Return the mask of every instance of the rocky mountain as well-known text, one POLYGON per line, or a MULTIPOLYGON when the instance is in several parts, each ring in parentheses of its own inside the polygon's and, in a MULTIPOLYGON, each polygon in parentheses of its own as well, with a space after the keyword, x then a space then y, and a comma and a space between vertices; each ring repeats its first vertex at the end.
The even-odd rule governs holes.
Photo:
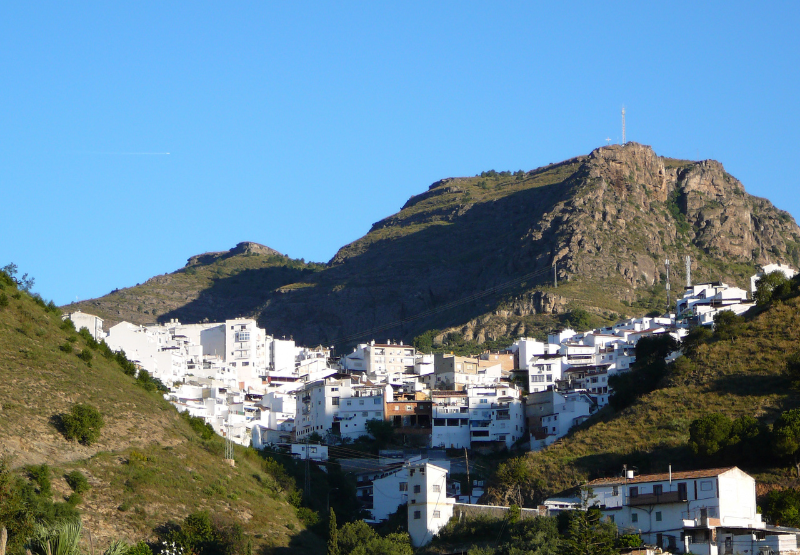
POLYGON ((116 320, 143 322, 178 318, 183 321, 214 320, 233 315, 254 315, 269 332, 291 335, 301 342, 347 345, 360 340, 393 338, 409 340, 426 329, 456 330, 477 339, 519 334, 538 334, 560 323, 559 316, 581 307, 602 320, 666 308, 666 259, 670 259, 673 299, 685 283, 683 260, 690 255, 693 280, 723 280, 744 286, 756 266, 772 262, 800 263, 800 230, 792 217, 766 200, 746 194, 744 186, 714 160, 695 162, 659 157, 649 146, 632 143, 598 148, 589 154, 526 172, 484 172, 476 177, 442 179, 411 199, 397 213, 374 224, 368 235, 342 248, 326 266, 293 261, 265 247, 236 249, 193 257, 184 269, 73 307, 116 320))

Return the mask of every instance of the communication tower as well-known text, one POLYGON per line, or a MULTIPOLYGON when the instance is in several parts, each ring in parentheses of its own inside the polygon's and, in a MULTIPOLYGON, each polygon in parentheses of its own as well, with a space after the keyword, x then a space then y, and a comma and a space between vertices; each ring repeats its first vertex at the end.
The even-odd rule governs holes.
POLYGON ((626 132, 625 111, 624 105, 622 108, 622 145, 626 144, 626 136, 625 138, 626 132))
POLYGON ((686 281, 686 285, 687 287, 691 287, 691 259, 689 255, 686 255, 685 259, 686 281))

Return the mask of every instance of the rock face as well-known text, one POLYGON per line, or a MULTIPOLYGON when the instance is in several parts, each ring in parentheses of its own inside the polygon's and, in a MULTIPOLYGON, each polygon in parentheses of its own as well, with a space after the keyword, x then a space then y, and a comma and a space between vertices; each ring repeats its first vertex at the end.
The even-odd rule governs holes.
MULTIPOLYGON (((382 336, 408 340, 427 329, 459 329, 476 338, 526 333, 525 317, 564 313, 579 305, 597 313, 608 308, 609 299, 631 302, 664 286, 666 258, 672 262, 672 290, 679 291, 683 284, 683 258, 690 254, 694 281, 722 279, 743 285, 755 266, 773 262, 800 264, 800 229, 789 214, 773 207, 769 201, 753 197, 716 161, 691 162, 660 157, 648 146, 630 143, 599 148, 589 154, 528 172, 490 172, 471 178, 447 178, 432 184, 427 191, 408 200, 401 211, 374 224, 368 235, 342 248, 324 269, 305 270, 275 279, 275 269, 252 269, 257 294, 237 288, 236 295, 249 297, 249 306, 241 299, 218 294, 234 276, 212 278, 213 286, 196 294, 194 299, 159 313, 158 318, 197 319, 204 309, 207 319, 218 319, 226 304, 235 303, 239 311, 258 316, 261 324, 271 332, 290 335, 305 343, 347 344, 382 336), (554 264, 561 290, 550 291, 554 264)), ((223 268, 253 253, 281 256, 267 247, 244 242, 227 253, 210 253, 191 258, 187 267, 205 264, 223 268)))

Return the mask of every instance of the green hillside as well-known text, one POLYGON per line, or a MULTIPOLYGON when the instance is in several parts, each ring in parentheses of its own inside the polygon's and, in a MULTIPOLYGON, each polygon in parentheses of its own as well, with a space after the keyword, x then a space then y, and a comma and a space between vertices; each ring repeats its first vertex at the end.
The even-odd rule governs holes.
MULTIPOLYGON (((283 548, 296 552, 318 553, 318 539, 305 533, 294 508, 284 498, 287 492, 262 467, 263 459, 251 450, 237 449, 235 469, 223 463, 223 439, 184 419, 150 385, 125 374, 115 358, 104 356, 102 347, 63 323, 57 308, 25 293, 0 273, 0 381, 3 393, 0 402, 0 466, 10 467, 19 487, 28 492, 24 506, 43 514, 72 514, 68 505, 75 505, 95 543, 103 550, 112 540, 123 539, 130 543, 156 537, 155 530, 170 521, 179 523, 190 514, 205 510, 224 522, 240 526, 252 548, 267 553, 283 548), (97 407, 105 423, 96 442, 86 445, 66 439, 59 420, 79 403, 97 407), (73 493, 64 476, 75 469, 83 473, 91 488, 67 504, 63 501, 73 493), (47 476, 53 487, 43 488, 35 477, 47 476)), ((23 513, 11 510, 15 498, 0 475, 0 522, 12 530, 11 546, 18 550, 20 539, 12 534, 23 513)))
POLYGON ((272 333, 294 337, 299 343, 335 345, 340 351, 361 340, 394 338, 409 341, 430 329, 456 332, 469 342, 523 335, 541 335, 575 309, 587 310, 596 323, 607 323, 620 315, 633 316, 667 308, 665 259, 672 261, 671 290, 678 293, 684 284, 683 260, 689 254, 694 281, 719 280, 745 287, 756 266, 772 262, 800 263, 800 229, 789 214, 774 207, 769 201, 748 195, 743 185, 714 160, 696 162, 659 157, 649 146, 630 143, 599 148, 587 155, 528 171, 505 172, 488 171, 476 176, 443 179, 409 199, 398 213, 376 222, 365 236, 342 248, 326 266, 293 261, 259 245, 196 257, 183 269, 98 299, 69 305, 114 321, 125 319, 139 323, 175 318, 188 322, 242 315, 257 315, 260 325, 272 333), (555 265, 558 287, 553 285, 555 265))
POLYGON ((499 468, 489 492, 491 500, 502 504, 517 500, 521 483, 525 504, 532 504, 598 477, 619 475, 624 463, 643 472, 666 472, 670 464, 674 471, 736 464, 754 475, 759 483, 761 496, 771 488, 793 487, 800 484, 791 457, 780 456, 774 449, 776 441, 770 434, 770 427, 782 413, 800 406, 796 380, 787 375, 787 360, 800 351, 800 281, 794 280, 794 291, 764 310, 720 329, 708 338, 702 336, 688 347, 689 354, 678 358, 668 369, 656 390, 641 397, 630 406, 617 412, 609 406, 561 441, 542 451, 514 459, 499 468), (714 414, 722 414, 729 418, 754 417, 758 423, 750 421, 753 437, 739 438, 746 443, 731 445, 710 456, 695 453, 689 448, 690 428, 693 421, 714 414))

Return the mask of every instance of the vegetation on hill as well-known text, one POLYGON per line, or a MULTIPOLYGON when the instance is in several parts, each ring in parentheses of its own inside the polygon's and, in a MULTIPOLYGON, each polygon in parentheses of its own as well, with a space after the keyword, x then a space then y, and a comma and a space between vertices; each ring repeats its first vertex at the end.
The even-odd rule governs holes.
POLYGON ((130 374, 130 363, 63 321, 57 307, 24 291, 12 277, 0 271, 0 314, 0 380, 3 384, 3 397, 0 401, 0 523, 9 529, 9 554, 23 553, 22 544, 32 535, 35 521, 52 526, 79 516, 87 533, 101 549, 118 539, 133 545, 142 540, 159 541, 162 529, 184 528, 190 515, 205 511, 219 521, 219 530, 240 531, 244 542, 227 554, 244 554, 242 545, 268 553, 285 548, 298 553, 318 553, 323 542, 315 534, 310 535, 272 469, 265 466, 262 456, 251 450, 236 448, 236 467, 230 467, 223 462, 224 446, 220 437, 198 431, 163 398, 152 379, 139 380, 130 374))
POLYGON ((587 325, 604 325, 622 315, 635 316, 667 309, 666 259, 672 260, 671 289, 681 291, 684 256, 691 256, 694 282, 719 279, 744 287, 756 264, 771 262, 800 263, 800 230, 790 216, 765 200, 746 195, 743 186, 714 161, 693 162, 658 157, 649 147, 633 143, 598 148, 590 154, 529 171, 506 172, 488 171, 473 177, 443 179, 409 200, 399 212, 376 223, 364 237, 342 248, 326 267, 291 260, 263 247, 197 256, 182 270, 74 307, 116 321, 150 322, 177 318, 185 322, 255 315, 269 332, 293 337, 301 343, 335 345, 339 353, 362 340, 393 338, 409 341, 429 330, 442 330, 434 343, 443 345, 453 332, 476 345, 506 337, 543 336, 564 324, 564 316, 582 309, 590 318, 577 318, 587 325))
MULTIPOLYGON (((520 493, 524 504, 534 505, 549 496, 567 491, 590 479, 618 475, 624 463, 642 473, 666 471, 669 464, 674 469, 690 469, 735 464, 757 477, 762 497, 769 489, 794 491, 800 484, 795 467, 800 448, 800 393, 791 385, 797 381, 793 372, 800 353, 800 278, 776 289, 776 294, 745 317, 726 315, 718 321, 716 332, 691 335, 685 343, 686 354, 648 378, 647 360, 639 359, 630 376, 652 384, 634 391, 632 403, 624 403, 617 411, 610 405, 559 442, 542 451, 514 458, 500 465, 488 488, 490 500, 500 504, 518 501, 520 493), (645 376, 636 376, 644 370, 645 376)), ((778 520, 763 497, 767 514, 778 520)))

